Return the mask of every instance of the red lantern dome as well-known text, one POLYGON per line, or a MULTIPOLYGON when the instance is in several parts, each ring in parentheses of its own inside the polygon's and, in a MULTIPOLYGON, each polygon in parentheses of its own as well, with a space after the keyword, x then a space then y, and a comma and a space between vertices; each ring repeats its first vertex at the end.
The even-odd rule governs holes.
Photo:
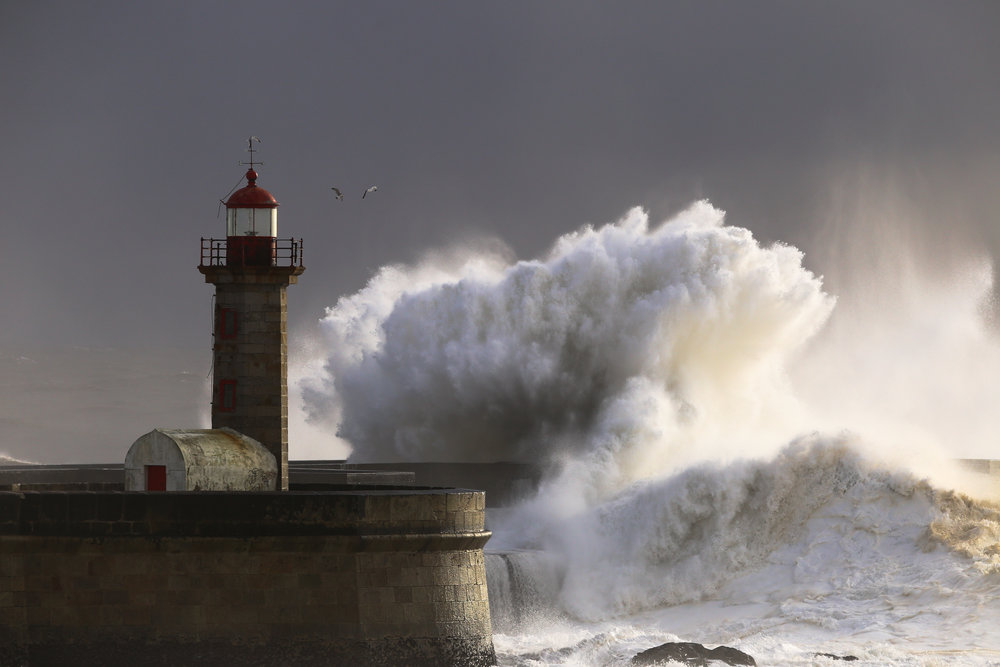
POLYGON ((256 185, 256 180, 258 176, 257 172, 251 168, 246 173, 248 185, 234 192, 226 202, 227 209, 236 208, 277 208, 278 202, 270 192, 256 185))
POLYGON ((248 185, 234 192, 226 202, 227 214, 227 236, 263 236, 276 237, 276 209, 279 204, 271 193, 256 185, 257 173, 252 167, 246 173, 248 185))
POLYGON ((278 202, 270 192, 256 185, 257 172, 251 167, 246 173, 248 184, 232 194, 226 202, 227 214, 227 260, 229 264, 256 265, 269 265, 273 263, 277 230, 276 222, 278 202))

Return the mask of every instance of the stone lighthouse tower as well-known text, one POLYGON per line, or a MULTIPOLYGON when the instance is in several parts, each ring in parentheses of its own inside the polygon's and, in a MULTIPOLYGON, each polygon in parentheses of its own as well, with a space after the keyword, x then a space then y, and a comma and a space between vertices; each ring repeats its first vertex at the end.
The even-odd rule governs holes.
POLYGON ((247 186, 233 192, 226 202, 226 239, 202 238, 200 270, 207 283, 215 284, 213 343, 213 391, 211 409, 212 428, 229 427, 262 443, 274 456, 278 465, 277 489, 288 490, 287 302, 286 289, 303 272, 301 239, 277 237, 277 199, 258 184, 251 140, 250 145, 251 159, 246 174, 247 186))

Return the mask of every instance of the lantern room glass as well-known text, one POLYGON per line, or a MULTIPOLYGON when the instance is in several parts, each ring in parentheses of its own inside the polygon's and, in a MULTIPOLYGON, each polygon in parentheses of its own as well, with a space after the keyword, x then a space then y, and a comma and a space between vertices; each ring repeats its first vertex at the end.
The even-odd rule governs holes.
POLYGON ((277 208, 241 208, 237 207, 227 209, 227 236, 265 236, 276 237, 276 220, 277 208))

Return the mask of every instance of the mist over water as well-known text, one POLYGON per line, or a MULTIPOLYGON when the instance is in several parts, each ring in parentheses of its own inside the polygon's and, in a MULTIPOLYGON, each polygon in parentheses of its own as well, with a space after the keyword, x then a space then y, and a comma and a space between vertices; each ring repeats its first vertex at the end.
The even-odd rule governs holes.
POLYGON ((772 664, 812 664, 815 650, 857 654, 872 664, 973 664, 1000 656, 992 631, 1000 617, 1000 511, 982 498, 996 495, 996 486, 961 471, 951 462, 955 456, 991 456, 997 425, 990 402, 999 394, 1000 349, 983 313, 993 279, 989 262, 972 256, 947 275, 902 270, 906 253, 878 267, 856 267, 855 284, 838 305, 795 247, 759 244, 748 230, 725 225, 722 212, 701 201, 664 223, 652 226, 645 211, 633 208, 620 221, 567 234, 542 259, 516 262, 497 248, 442 253, 415 267, 385 267, 361 292, 341 299, 322 320, 324 359, 305 382, 304 401, 316 425, 337 429, 357 461, 528 461, 549 470, 537 494, 493 521, 492 556, 491 594, 503 616, 496 642, 506 664, 622 664, 637 651, 672 639, 734 644, 772 664), (531 592, 530 614, 512 608, 515 589, 531 592))

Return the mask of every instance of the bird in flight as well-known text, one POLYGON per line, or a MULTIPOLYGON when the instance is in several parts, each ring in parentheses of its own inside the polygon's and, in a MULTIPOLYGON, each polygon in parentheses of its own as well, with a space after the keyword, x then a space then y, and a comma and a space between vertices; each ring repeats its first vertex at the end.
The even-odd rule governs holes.
POLYGON ((375 191, 378 189, 376 185, 373 185, 368 188, 365 191, 362 196, 363 200, 367 194, 375 191))
POLYGON ((343 195, 341 191, 341 190, 336 187, 331 187, 331 189, 335 192, 336 198, 337 199, 342 201, 343 199, 343 195))

